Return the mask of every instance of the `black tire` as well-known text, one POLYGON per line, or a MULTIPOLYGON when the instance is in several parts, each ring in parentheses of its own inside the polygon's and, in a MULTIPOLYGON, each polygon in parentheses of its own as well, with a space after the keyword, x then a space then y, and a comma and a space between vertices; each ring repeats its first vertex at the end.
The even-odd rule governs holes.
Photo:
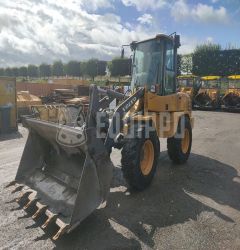
MULTIPOLYGON (((159 139, 156 132, 149 132, 149 138, 145 138, 142 136, 142 138, 138 138, 128 139, 124 145, 122 151, 122 157, 121 161, 123 174, 129 186, 134 189, 139 191, 143 190, 150 185, 156 171, 158 160, 160 153, 160 144, 159 139), (150 172, 144 175, 141 169, 142 151, 144 143, 148 140, 150 140, 153 146, 154 151, 153 162, 150 172)), ((143 136, 145 133, 144 128, 142 134, 143 136)))
POLYGON ((184 125, 184 129, 187 129, 189 133, 189 142, 187 150, 184 151, 186 152, 183 152, 182 145, 182 138, 172 137, 167 139, 167 145, 169 158, 175 163, 177 164, 181 164, 185 163, 188 159, 191 151, 192 141, 192 129, 191 124, 189 118, 185 116, 186 117, 181 118, 178 125, 177 132, 180 133, 181 129, 181 123, 185 124, 184 125), (184 122, 182 122, 182 119, 184 119, 184 122))

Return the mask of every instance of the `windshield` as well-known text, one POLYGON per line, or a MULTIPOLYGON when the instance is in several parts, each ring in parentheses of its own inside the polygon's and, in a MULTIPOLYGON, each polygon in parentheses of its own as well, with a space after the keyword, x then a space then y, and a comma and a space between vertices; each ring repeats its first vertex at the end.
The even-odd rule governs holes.
POLYGON ((220 80, 206 80, 208 81, 204 80, 202 82, 202 87, 205 88, 219 88, 220 86, 220 80))
POLYGON ((240 79, 235 79, 237 80, 229 80, 229 88, 240 88, 240 79))
POLYGON ((181 87, 193 87, 194 83, 194 79, 192 78, 188 78, 190 79, 178 79, 178 86, 181 87))
POLYGON ((132 82, 132 86, 142 86, 146 85, 150 87, 152 85, 159 83, 160 77, 160 70, 159 70, 162 66, 162 41, 156 40, 151 40, 137 44, 134 55, 133 62, 132 82))

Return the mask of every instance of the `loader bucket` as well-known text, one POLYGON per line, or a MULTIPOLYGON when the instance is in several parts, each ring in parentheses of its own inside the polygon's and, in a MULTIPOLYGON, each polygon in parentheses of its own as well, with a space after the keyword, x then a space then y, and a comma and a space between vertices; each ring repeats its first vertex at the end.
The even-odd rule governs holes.
POLYGON ((212 101, 210 97, 208 97, 210 96, 204 93, 201 93, 199 94, 195 97, 195 102, 200 106, 207 106, 211 105, 212 101))
POLYGON ((53 238, 55 240, 63 233, 68 233, 74 229, 77 225, 89 215, 105 201, 110 188, 110 184, 112 176, 113 165, 101 139, 96 138, 96 127, 90 127, 82 129, 61 125, 51 122, 44 121, 33 118, 26 118, 24 124, 29 130, 29 134, 15 180, 16 191, 22 190, 21 194, 17 201, 24 197, 28 199, 24 209, 30 206, 36 206, 36 211, 32 218, 45 214, 48 218, 42 227, 47 227, 49 223, 56 223, 59 228, 59 230, 53 238))
POLYGON ((217 109, 219 105, 219 90, 217 89, 212 88, 208 89, 200 89, 198 94, 195 96, 194 100, 195 106, 202 108, 204 108, 217 109))
POLYGON ((222 101, 225 106, 228 107, 236 107, 236 108, 240 107, 240 92, 239 90, 239 95, 237 92, 233 93, 235 92, 230 92, 224 96, 222 101))

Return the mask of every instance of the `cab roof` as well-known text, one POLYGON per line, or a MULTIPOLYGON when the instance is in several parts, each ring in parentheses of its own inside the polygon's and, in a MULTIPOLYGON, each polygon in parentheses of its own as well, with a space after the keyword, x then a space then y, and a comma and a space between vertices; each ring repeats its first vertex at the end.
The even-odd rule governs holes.
POLYGON ((168 35, 162 34, 157 34, 155 37, 147 39, 140 41, 133 41, 132 43, 138 44, 141 43, 157 39, 167 39, 173 41, 174 41, 174 37, 168 35))
POLYGON ((227 79, 235 80, 239 80, 240 79, 240 75, 231 75, 227 77, 229 78, 227 79))
POLYGON ((204 81, 213 80, 218 80, 222 77, 220 76, 204 76, 200 78, 202 79, 200 80, 206 80, 204 81))
POLYGON ((187 74, 185 75, 181 75, 176 78, 180 79, 184 79, 193 78, 197 78, 198 76, 191 74, 187 74))

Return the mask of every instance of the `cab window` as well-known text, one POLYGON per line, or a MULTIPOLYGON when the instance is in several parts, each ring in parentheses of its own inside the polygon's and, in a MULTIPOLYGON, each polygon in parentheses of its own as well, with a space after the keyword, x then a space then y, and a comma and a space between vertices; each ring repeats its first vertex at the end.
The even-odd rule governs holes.
POLYGON ((174 57, 174 46, 172 42, 167 42, 166 45, 165 65, 165 84, 164 91, 166 96, 175 92, 175 82, 174 57))

